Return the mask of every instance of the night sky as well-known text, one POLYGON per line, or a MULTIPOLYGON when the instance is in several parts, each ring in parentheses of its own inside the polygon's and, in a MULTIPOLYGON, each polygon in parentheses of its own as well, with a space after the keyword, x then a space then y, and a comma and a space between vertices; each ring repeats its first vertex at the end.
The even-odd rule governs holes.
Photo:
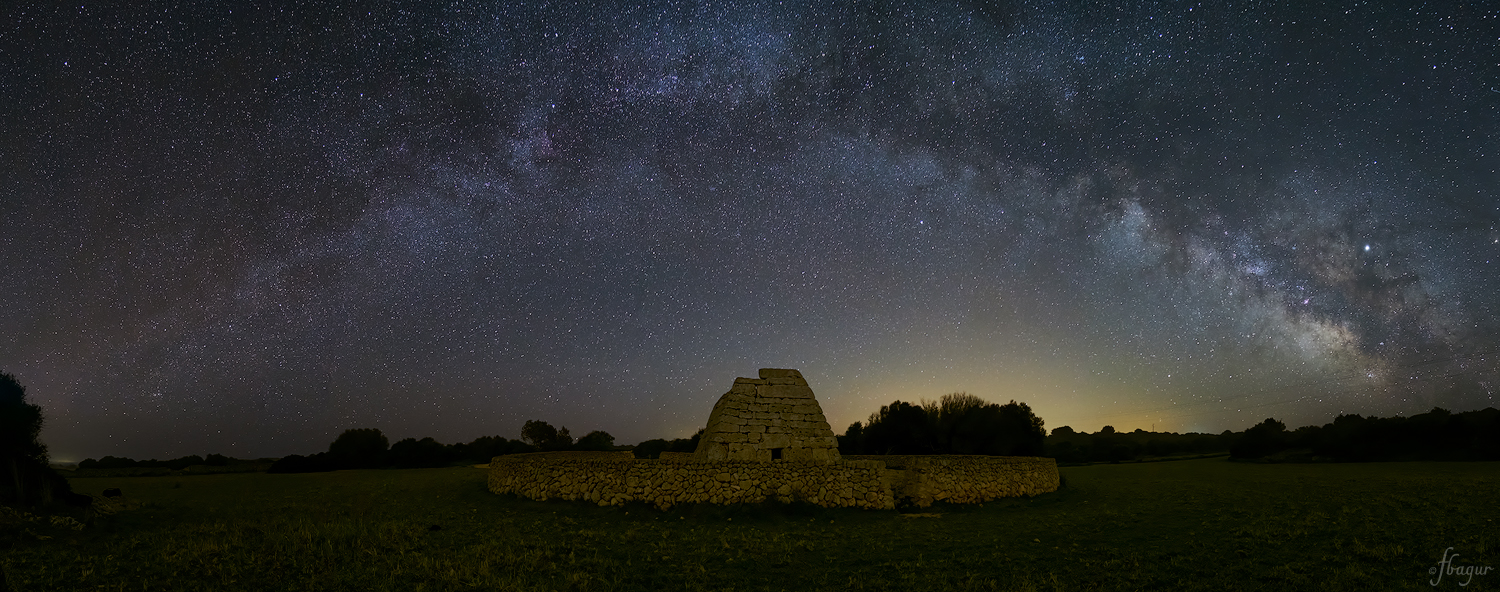
POLYGON ((21 3, 0 11, 0 370, 14 374, 49 418, 42 436, 55 458, 311 454, 349 427, 452 443, 490 434, 515 438, 528 418, 582 433, 602 428, 623 443, 691 435, 735 378, 769 366, 801 369, 837 432, 887 403, 966 391, 994 402, 1025 401, 1053 428, 1222 432, 1275 416, 1291 426, 1328 423, 1340 412, 1382 416, 1497 406, 1500 354, 1500 11, 1485 3, 1336 2, 1310 12, 1258 3, 1150 3, 1122 10, 1081 3, 883 2, 381 2, 370 12, 324 3, 21 3))

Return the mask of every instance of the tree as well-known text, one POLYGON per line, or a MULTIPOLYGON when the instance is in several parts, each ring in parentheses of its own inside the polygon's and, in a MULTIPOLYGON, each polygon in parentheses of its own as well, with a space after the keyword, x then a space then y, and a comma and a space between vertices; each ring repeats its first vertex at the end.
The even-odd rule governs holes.
POLYGON ((668 450, 671 445, 670 441, 661 438, 643 441, 637 444, 632 451, 636 459, 655 459, 659 458, 661 452, 668 450))
POLYGON ((557 440, 558 434, 557 429, 546 422, 539 420, 529 420, 524 424, 520 434, 522 440, 534 446, 545 449, 549 447, 557 440))
POLYGON ((1039 456, 1045 454, 1045 441, 1046 433, 1044 421, 1033 412, 1026 403, 1019 403, 1013 400, 1007 404, 999 406, 999 419, 997 426, 1000 436, 1000 444, 999 451, 992 454, 1020 456, 1039 456))
POLYGON ((678 438, 671 441, 666 451, 673 452, 677 452, 692 453, 696 452, 699 442, 706 428, 701 428, 689 438, 678 438))
POLYGON ((868 451, 875 454, 929 454, 933 453, 930 419, 925 407, 896 400, 892 404, 882 407, 875 413, 871 415, 864 431, 866 446, 868 451))
POLYGON ((1288 439, 1285 423, 1273 418, 1267 418, 1261 423, 1251 428, 1247 429, 1230 450, 1232 458, 1259 458, 1273 454, 1284 449, 1288 439))
POLYGON ((13 504, 23 506, 45 504, 54 501, 63 501, 77 505, 87 505, 89 497, 73 493, 67 480, 50 467, 46 447, 38 440, 44 421, 41 407, 27 402, 25 388, 9 373, 0 373, 0 503, 13 504))
POLYGON ((601 451, 612 451, 614 448, 614 437, 606 432, 596 430, 587 434, 578 440, 574 448, 578 450, 601 451))
POLYGON ((477 462, 489 462, 496 456, 537 451, 536 447, 519 440, 512 440, 499 436, 485 436, 476 439, 468 444, 468 458, 477 462))
POLYGON ((851 455, 864 454, 864 425, 860 422, 856 421, 848 427, 844 435, 838 437, 838 446, 840 454, 851 455))
POLYGON ((329 447, 328 454, 340 468, 375 468, 383 465, 389 445, 388 440, 378 428, 346 429, 329 447))
POLYGON ((937 452, 953 454, 1000 454, 995 450, 1000 433, 995 429, 998 418, 998 406, 987 402, 976 396, 963 392, 957 392, 942 396, 929 414, 936 425, 937 440, 934 444, 937 452))
POLYGON ((443 467, 448 464, 448 451, 446 447, 431 437, 426 437, 420 440, 413 438, 405 438, 390 447, 389 456, 393 464, 399 468, 430 468, 443 467))

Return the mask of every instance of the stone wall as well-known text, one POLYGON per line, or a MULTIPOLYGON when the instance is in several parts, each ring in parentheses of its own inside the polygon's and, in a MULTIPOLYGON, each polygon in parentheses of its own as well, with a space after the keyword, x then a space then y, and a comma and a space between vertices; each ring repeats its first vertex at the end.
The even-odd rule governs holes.
POLYGON ((516 455, 494 457, 490 465, 488 488, 495 493, 510 493, 532 499, 584 500, 604 506, 643 501, 663 509, 682 503, 737 504, 776 500, 784 502, 803 501, 826 507, 894 508, 898 500, 924 508, 934 502, 971 503, 1056 491, 1059 481, 1056 464, 1051 458, 967 456, 846 456, 840 462, 754 461, 695 462, 679 456, 669 460, 640 460, 619 456, 566 457, 554 452, 552 456, 516 455))
POLYGON ((495 457, 490 464, 488 486, 493 493, 511 493, 531 499, 583 500, 606 506, 642 501, 664 509, 682 503, 705 503, 720 504, 757 503, 773 499, 783 502, 804 501, 822 506, 892 509, 894 504, 884 464, 878 461, 827 463, 783 461, 775 462, 737 461, 707 462, 684 462, 676 460, 552 459, 526 459, 516 455, 495 457))
POLYGON ((1056 491, 1060 484, 1060 476, 1054 459, 1037 457, 1002 457, 971 455, 848 455, 845 460, 882 461, 887 470, 887 479, 897 500, 907 501, 919 507, 926 507, 937 501, 952 503, 978 503, 1000 498, 1030 496, 1056 491))

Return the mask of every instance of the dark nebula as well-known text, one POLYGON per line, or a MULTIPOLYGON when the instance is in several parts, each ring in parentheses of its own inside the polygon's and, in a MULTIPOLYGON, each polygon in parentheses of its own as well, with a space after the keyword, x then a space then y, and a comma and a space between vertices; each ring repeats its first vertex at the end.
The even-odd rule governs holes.
POLYGON ((766 367, 799 368, 808 378, 837 432, 885 403, 966 391, 992 401, 1025 400, 1052 426, 1221 432, 1277 416, 1291 426, 1328 422, 1339 413, 1386 415, 1494 407, 1500 355, 1500 12, 1481 3, 1150 3, 1123 9, 1048 2, 383 2, 374 10, 316 3, 214 2, 7 3, 0 20, 0 369, 14 374, 50 417, 43 437, 60 461, 107 455, 162 458, 212 452, 248 457, 314 452, 351 426, 449 442, 517 433, 526 419, 615 434, 619 442, 690 435, 735 377, 766 367))

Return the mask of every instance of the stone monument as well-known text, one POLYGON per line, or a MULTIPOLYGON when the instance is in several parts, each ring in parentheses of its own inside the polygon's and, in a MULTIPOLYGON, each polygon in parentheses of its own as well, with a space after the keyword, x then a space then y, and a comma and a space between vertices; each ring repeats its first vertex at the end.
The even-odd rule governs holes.
POLYGON ((761 461, 779 460, 832 463, 840 460, 836 439, 810 387, 797 369, 759 369, 759 379, 737 378, 732 388, 718 400, 712 411, 693 457, 694 462, 710 462, 730 460, 761 461))

